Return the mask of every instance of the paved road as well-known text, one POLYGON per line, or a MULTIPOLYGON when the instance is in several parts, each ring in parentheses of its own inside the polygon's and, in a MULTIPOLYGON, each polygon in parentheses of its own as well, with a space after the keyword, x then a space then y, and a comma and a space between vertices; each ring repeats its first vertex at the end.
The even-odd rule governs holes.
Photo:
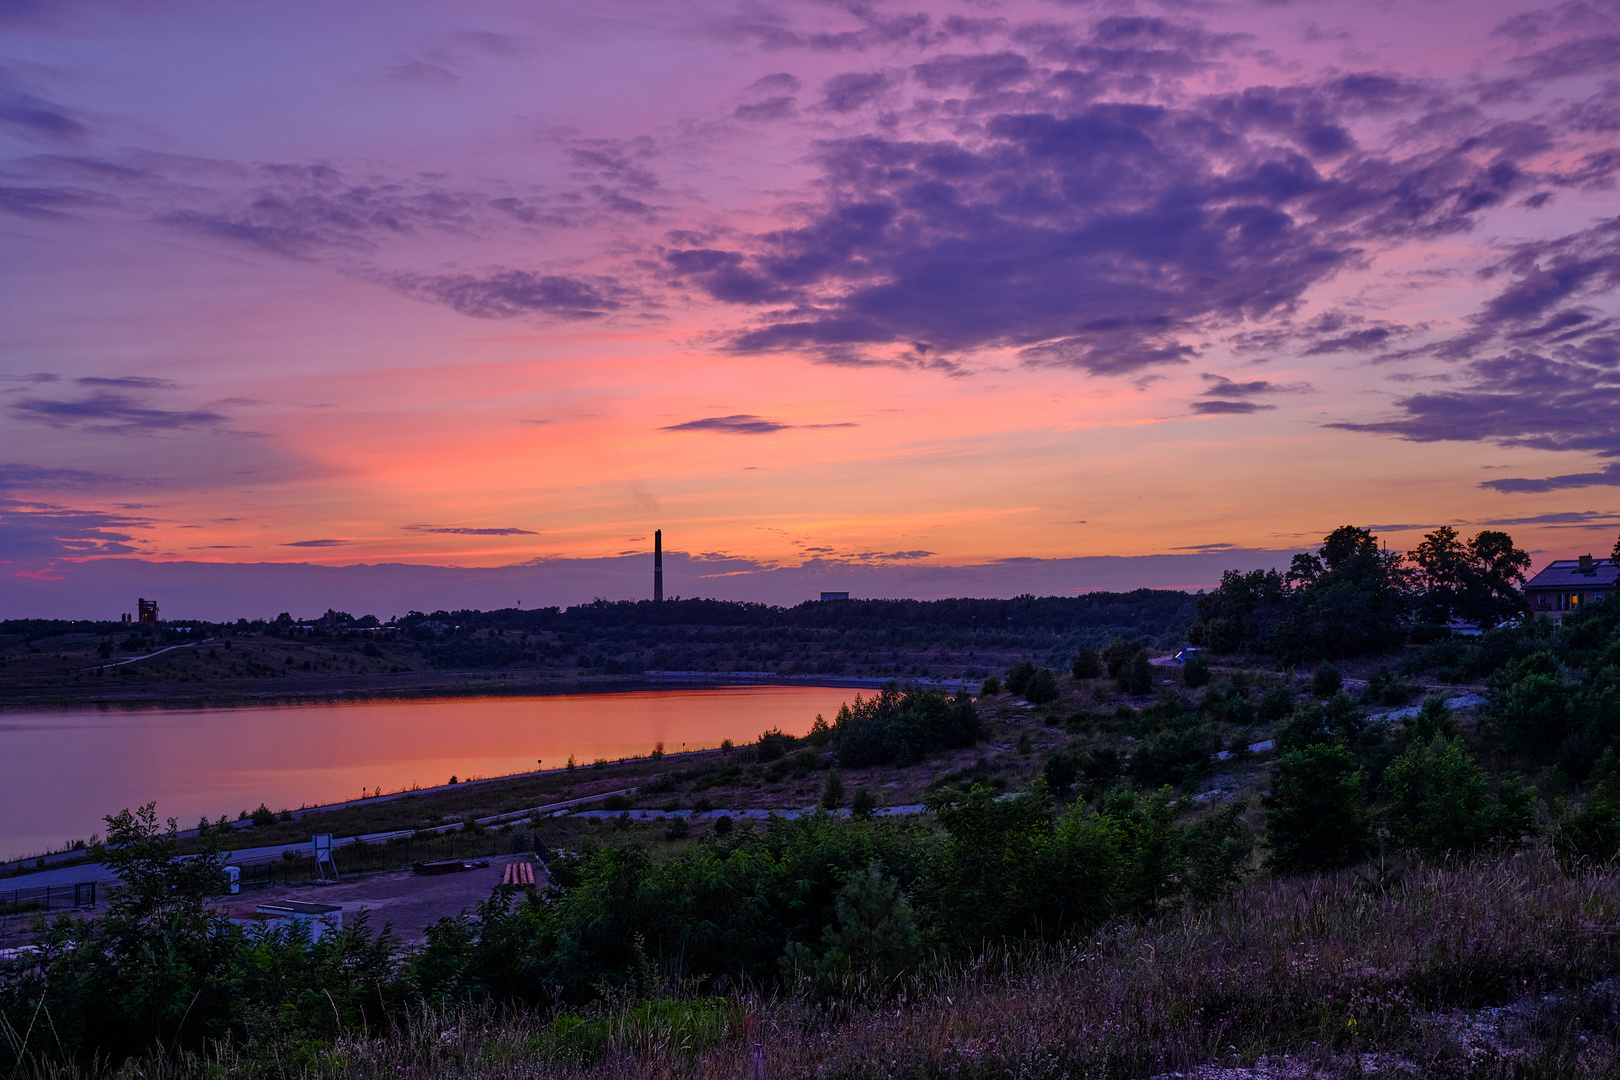
MULTIPOLYGON (((0 879, 0 892, 91 882, 116 883, 121 879, 105 863, 89 863, 0 879)), ((573 806, 597 802, 610 796, 632 794, 638 789, 631 787, 477 819, 480 825, 498 825, 540 814, 565 814, 573 806)), ((310 851, 310 841, 235 849, 226 855, 227 864, 243 865, 274 861, 287 852, 303 853, 310 851)), ((360 843, 385 843, 392 839, 414 835, 418 830, 406 829, 333 839, 335 848, 360 843)), ((457 822, 431 829, 440 834, 463 829, 463 823, 457 822)))

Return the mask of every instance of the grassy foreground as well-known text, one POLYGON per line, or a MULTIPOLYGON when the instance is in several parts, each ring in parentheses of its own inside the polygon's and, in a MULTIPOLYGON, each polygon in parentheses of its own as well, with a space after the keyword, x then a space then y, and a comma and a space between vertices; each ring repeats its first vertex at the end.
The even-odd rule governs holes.
POLYGON ((425 1006, 392 1032, 349 1031, 330 1044, 217 1046, 204 1057, 148 1057, 112 1074, 25 1063, 16 1075, 43 1078, 112 1075, 185 1078, 222 1075, 357 1077, 753 1077, 757 1043, 766 1077, 957 1077, 1352 1076, 1367 1073, 1470 1077, 1613 1076, 1620 1072, 1620 874, 1607 868, 1567 876, 1545 852, 1530 851, 1490 862, 1253 879, 1220 903, 1026 952, 996 949, 967 964, 943 966, 880 988, 856 980, 827 996, 812 990, 766 997, 740 986, 723 996, 687 999, 655 985, 581 1016, 451 1005, 425 1006))

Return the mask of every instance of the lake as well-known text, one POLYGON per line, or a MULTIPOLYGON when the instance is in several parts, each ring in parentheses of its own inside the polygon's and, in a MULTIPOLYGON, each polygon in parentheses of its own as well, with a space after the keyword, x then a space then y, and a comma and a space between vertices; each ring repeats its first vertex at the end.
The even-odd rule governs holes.
POLYGON ((38 853, 104 830, 104 815, 155 800, 160 817, 177 816, 184 826, 266 804, 274 810, 354 799, 380 787, 384 792, 443 784, 450 778, 488 777, 562 766, 572 754, 580 763, 647 754, 661 741, 667 752, 716 747, 726 738, 743 744, 771 727, 802 736, 819 712, 830 720, 855 689, 806 686, 745 686, 537 696, 377 700, 286 705, 180 709, 0 710, 0 860, 38 853))

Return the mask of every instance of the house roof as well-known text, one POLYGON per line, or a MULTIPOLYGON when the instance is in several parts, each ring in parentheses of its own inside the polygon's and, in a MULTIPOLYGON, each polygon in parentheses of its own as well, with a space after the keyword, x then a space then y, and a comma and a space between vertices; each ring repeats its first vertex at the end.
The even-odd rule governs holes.
POLYGON ((1613 559, 1593 559, 1591 573, 1581 573, 1579 559, 1554 560, 1525 583, 1524 589, 1571 590, 1614 589, 1620 582, 1620 564, 1613 559))

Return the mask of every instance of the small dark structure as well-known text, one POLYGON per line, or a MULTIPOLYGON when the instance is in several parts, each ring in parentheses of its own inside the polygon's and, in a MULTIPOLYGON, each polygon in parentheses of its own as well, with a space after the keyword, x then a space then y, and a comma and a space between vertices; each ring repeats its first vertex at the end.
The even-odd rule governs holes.
POLYGON ((653 578, 654 602, 661 602, 663 598, 663 572, 661 530, 655 530, 655 544, 653 578))
POLYGON ((1531 613, 1546 613, 1555 621, 1561 621, 1564 614, 1581 606, 1609 598, 1620 590, 1620 562, 1583 555, 1576 559, 1555 560, 1529 580, 1524 587, 1525 604, 1531 613))
POLYGON ((417 863, 413 865, 413 872, 418 875, 433 876, 467 871, 479 868, 486 868, 490 865, 487 860, 472 861, 460 860, 444 860, 435 862, 417 863))
POLYGON ((824 602, 834 601, 849 600, 851 595, 846 591, 822 591, 820 594, 820 600, 824 602))
POLYGON ((156 626, 158 622, 158 605, 156 601, 138 597, 138 624, 149 626, 156 626))

